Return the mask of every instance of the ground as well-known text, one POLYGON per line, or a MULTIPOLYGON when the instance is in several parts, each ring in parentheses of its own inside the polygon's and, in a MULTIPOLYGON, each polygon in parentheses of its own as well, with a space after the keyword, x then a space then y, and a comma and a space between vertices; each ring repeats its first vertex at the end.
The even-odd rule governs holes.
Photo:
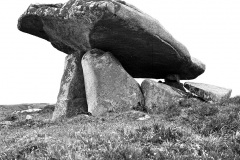
MULTIPOLYGON (((5 125, 0 125, 0 159, 8 160, 12 159, 33 160, 31 159, 43 160, 47 159, 52 160, 83 160, 87 159, 98 160, 112 160, 116 159, 129 160, 168 160, 175 160, 209 159, 236 160, 240 159, 240 97, 234 97, 220 104, 209 104, 196 99, 190 98, 186 99, 160 110, 154 114, 149 114, 138 111, 130 111, 123 113, 110 113, 99 117, 95 117, 88 115, 80 115, 70 119, 53 122, 49 120, 54 109, 54 105, 46 105, 43 110, 31 113, 33 119, 27 120, 25 118, 28 113, 17 114, 12 112, 2 114, 2 121, 11 121, 11 124, 5 125)), ((13 111, 10 106, 9 110, 13 111)))

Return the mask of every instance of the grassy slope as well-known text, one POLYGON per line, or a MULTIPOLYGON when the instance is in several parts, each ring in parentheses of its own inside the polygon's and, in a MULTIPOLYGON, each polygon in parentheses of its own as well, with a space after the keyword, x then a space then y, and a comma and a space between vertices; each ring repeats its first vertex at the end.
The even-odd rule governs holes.
POLYGON ((207 104, 194 99, 187 99, 160 111, 149 119, 142 121, 138 120, 139 117, 143 117, 145 113, 135 111, 131 111, 119 114, 113 113, 100 117, 94 117, 82 115, 62 122, 52 122, 45 120, 51 117, 51 112, 40 112, 34 114, 35 120, 28 121, 24 120, 24 115, 18 116, 16 121, 11 126, 0 128, 0 159, 52 159, 63 159, 65 160, 78 159, 82 160, 87 159, 101 159, 105 160, 112 159, 154 159, 158 160, 171 159, 181 160, 192 159, 222 159, 227 160, 240 159, 240 122, 240 97, 235 97, 221 104, 207 104))
POLYGON ((27 110, 29 106, 32 108, 42 108, 47 105, 50 105, 46 103, 35 103, 33 104, 24 104, 8 105, 0 105, 0 121, 4 119, 4 117, 10 114, 15 111, 27 110))

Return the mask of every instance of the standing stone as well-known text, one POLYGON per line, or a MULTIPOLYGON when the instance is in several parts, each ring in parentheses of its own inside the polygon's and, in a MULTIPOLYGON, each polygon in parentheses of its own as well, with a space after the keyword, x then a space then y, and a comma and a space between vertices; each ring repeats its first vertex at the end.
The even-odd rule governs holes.
POLYGON ((186 82, 184 85, 184 87, 188 89, 191 92, 195 94, 201 98, 206 101, 219 102, 221 102, 228 99, 231 95, 232 90, 212 85, 200 83, 186 82))
POLYGON ((61 85, 57 100, 56 106, 53 115, 52 119, 55 120, 59 118, 66 117, 72 117, 82 113, 86 113, 87 111, 87 106, 85 90, 84 83, 83 73, 81 63, 81 57, 82 57, 80 53, 75 53, 68 55, 65 60, 65 64, 64 73, 61 81, 61 85))
POLYGON ((102 51, 100 50, 94 49, 89 51, 83 56, 82 60, 82 64, 84 76, 84 80, 86 89, 86 94, 88 106, 88 111, 92 113, 92 115, 96 116, 101 115, 108 112, 120 112, 129 110, 135 107, 142 106, 144 105, 144 101, 143 96, 141 92, 139 84, 126 72, 117 59, 115 59, 111 53, 102 51))
POLYGON ((180 90, 184 92, 186 92, 186 89, 185 91, 184 86, 180 81, 179 75, 173 74, 172 75, 168 75, 165 79, 164 85, 165 84, 180 90))
POLYGON ((141 85, 141 86, 145 100, 145 106, 148 113, 156 113, 162 110, 162 111, 167 107, 175 103, 184 97, 183 96, 181 93, 182 92, 178 92, 171 87, 165 84, 156 82, 148 79, 149 80, 144 80, 141 85))

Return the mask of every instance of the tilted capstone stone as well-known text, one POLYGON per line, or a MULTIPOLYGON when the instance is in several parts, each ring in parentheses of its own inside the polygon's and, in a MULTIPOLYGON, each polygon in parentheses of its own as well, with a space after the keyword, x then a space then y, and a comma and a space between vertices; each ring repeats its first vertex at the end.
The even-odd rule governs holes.
POLYGON ((101 1, 97 0, 71 0, 63 4, 36 4, 30 5, 26 12, 19 18, 18 25, 19 30, 42 38, 50 42, 57 49, 67 54, 70 54, 77 51, 84 53, 91 49, 96 48, 110 52, 117 58, 128 73, 135 78, 150 78, 163 79, 170 74, 174 74, 178 75, 180 79, 193 79, 202 74, 205 70, 205 65, 191 56, 185 46, 173 38, 171 34, 167 32, 157 20, 144 13, 132 5, 128 4, 124 1, 106 0, 101 1))
POLYGON ((82 113, 87 113, 88 111, 86 98, 84 82, 83 72, 81 64, 81 59, 82 57, 80 53, 76 52, 76 53, 71 54, 66 57, 65 62, 64 73, 62 77, 60 89, 57 100, 56 106, 53 115, 52 120, 54 120, 65 117, 68 118, 75 116, 82 113))
POLYGON ((109 112, 118 112, 127 111, 139 107, 144 106, 144 100, 139 84, 126 72, 117 59, 110 53, 101 51, 101 50, 94 49, 89 51, 83 56, 82 60, 82 64, 84 76, 85 87, 87 99, 88 106, 88 110, 92 115, 97 116, 102 115, 109 112))
POLYGON ((229 89, 212 85, 202 83, 186 82, 184 84, 185 89, 186 88, 192 93, 196 95, 202 99, 206 101, 218 103, 216 102, 222 102, 230 98, 232 91, 233 90, 229 89))

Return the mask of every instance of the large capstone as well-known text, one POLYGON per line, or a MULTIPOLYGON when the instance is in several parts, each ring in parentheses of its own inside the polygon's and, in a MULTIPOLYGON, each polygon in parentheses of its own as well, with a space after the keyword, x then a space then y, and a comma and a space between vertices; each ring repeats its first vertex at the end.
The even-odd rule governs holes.
POLYGON ((186 88, 192 93, 196 95, 202 99, 206 101, 215 102, 222 102, 230 98, 232 90, 230 89, 225 88, 212 85, 200 83, 189 82, 185 82, 184 87, 186 88))
POLYGON ((110 52, 117 58, 128 73, 135 78, 154 78, 159 79, 164 78, 170 74, 178 74, 180 79, 193 79, 202 74, 205 70, 205 65, 191 56, 185 46, 173 38, 171 34, 165 30, 157 20, 144 13, 132 5, 125 3, 124 1, 106 0, 101 1, 97 0, 71 0, 64 4, 33 4, 29 6, 27 10, 19 19, 18 26, 19 30, 42 38, 50 42, 54 47, 63 52, 69 54, 76 51, 84 53, 91 49, 96 48, 110 52))
POLYGON ((179 101, 184 98, 185 95, 184 95, 182 91, 171 87, 165 84, 156 82, 148 79, 149 80, 144 80, 141 85, 141 87, 145 100, 145 109, 146 109, 148 113, 160 113, 160 112, 165 110, 168 107, 172 105, 175 105, 179 101))
POLYGON ((60 118, 60 119, 65 117, 68 118, 75 116, 82 113, 87 113, 87 108, 86 95, 85 91, 83 73, 81 63, 81 58, 82 58, 81 54, 77 53, 73 53, 73 54, 68 55, 65 60, 65 64, 63 77, 62 77, 60 89, 57 100, 56 106, 53 115, 52 119, 55 120, 60 118))
POLYGON ((102 115, 109 112, 120 112, 130 110, 139 107, 144 106, 144 99, 142 94, 140 88, 139 84, 126 72, 117 59, 115 59, 111 53, 100 51, 102 50, 93 49, 85 54, 82 59, 82 64, 84 76, 85 87, 88 106, 88 110, 92 115, 97 116, 102 115))

